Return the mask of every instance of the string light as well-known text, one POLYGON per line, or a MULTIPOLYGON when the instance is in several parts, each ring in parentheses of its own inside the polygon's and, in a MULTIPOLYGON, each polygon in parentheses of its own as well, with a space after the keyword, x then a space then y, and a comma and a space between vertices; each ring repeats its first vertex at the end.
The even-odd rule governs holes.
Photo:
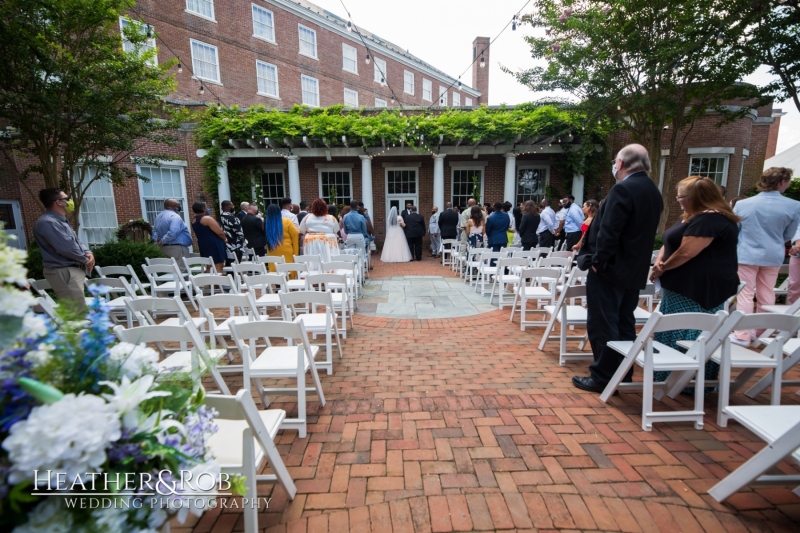
POLYGON ((367 53, 365 58, 365 62, 368 66, 370 64, 371 60, 370 54, 368 53, 367 53))
POLYGON ((617 111, 621 111, 621 105, 619 104, 617 104, 617 111))
POLYGON ((205 91, 205 89, 202 83, 201 84, 199 89, 199 93, 201 96, 204 95, 205 91))
POLYGON ((485 68, 485 59, 483 53, 483 51, 481 54, 479 66, 481 67, 479 68, 485 68))
POLYGON ((516 31, 517 28, 517 24, 518 16, 516 13, 512 18, 512 31, 516 31))
POLYGON ((349 19, 347 22, 347 30, 348 32, 352 32, 352 23, 349 19))
POLYGON ((722 32, 719 32, 718 36, 716 41, 717 45, 722 45, 724 42, 724 36, 722 32))
POLYGON ((178 74, 182 74, 183 70, 182 64, 179 60, 177 67, 177 70, 178 74))
POLYGON ((148 41, 151 39, 152 39, 152 30, 150 25, 148 23, 147 27, 147 31, 146 34, 148 41))

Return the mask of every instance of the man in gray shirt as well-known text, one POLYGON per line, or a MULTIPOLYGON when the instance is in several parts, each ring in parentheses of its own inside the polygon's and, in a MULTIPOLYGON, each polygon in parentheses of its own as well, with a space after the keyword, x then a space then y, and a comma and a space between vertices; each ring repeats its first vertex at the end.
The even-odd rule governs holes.
POLYGON ((87 309, 84 293, 84 281, 95 265, 95 259, 89 248, 82 244, 67 220, 66 214, 72 210, 72 203, 67 194, 58 187, 40 190, 39 199, 47 210, 37 221, 34 226, 34 238, 42 252, 44 276, 60 300, 70 300, 77 310, 85 313, 87 309))

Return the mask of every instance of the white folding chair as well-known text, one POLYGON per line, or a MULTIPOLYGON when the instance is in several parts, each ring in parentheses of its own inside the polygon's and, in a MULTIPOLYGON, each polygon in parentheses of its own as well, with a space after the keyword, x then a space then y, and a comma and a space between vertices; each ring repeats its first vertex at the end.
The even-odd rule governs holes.
MULTIPOLYGON (((268 319, 268 313, 270 308, 275 308, 282 309, 282 305, 280 299, 279 294, 287 291, 284 275, 276 273, 271 273, 252 276, 244 275, 244 281, 249 291, 253 297, 259 313, 263 310, 262 319, 268 319)), ((281 318, 283 316, 281 311, 281 318)))
POLYGON ((322 259, 320 255, 312 254, 307 254, 305 255, 298 255, 294 256, 294 262, 299 263, 306 264, 308 268, 307 275, 321 273, 322 269, 322 259))
POLYGON ((216 269, 212 258, 208 257, 183 257, 181 258, 187 272, 192 276, 212 273, 216 274, 216 269))
POLYGON ((325 262, 321 265, 321 273, 328 273, 339 274, 345 276, 346 282, 346 292, 350 300, 350 309, 358 309, 359 288, 358 277, 358 268, 355 262, 345 260, 339 261, 337 256, 337 261, 325 262))
POLYGON ((263 320, 257 312, 257 307, 250 292, 246 292, 239 294, 225 294, 197 297, 201 317, 202 315, 207 319, 207 328, 203 332, 208 338, 213 349, 217 342, 226 349, 230 348, 225 339, 231 335, 230 328, 231 324, 263 320))
MULTIPOLYGON (((346 262, 351 263, 355 268, 356 280, 356 284, 354 293, 355 301, 354 305, 355 309, 358 309, 358 302, 357 300, 363 296, 362 288, 366 278, 364 269, 365 265, 358 255, 340 254, 332 258, 332 262, 346 262)), ((349 271, 349 267, 348 266, 348 272, 344 272, 347 276, 349 271)), ((324 264, 323 266, 323 271, 325 271, 324 264)))
POLYGON ((230 293, 234 294, 239 292, 236 284, 230 274, 222 275, 214 273, 215 274, 200 274, 192 277, 192 285, 196 296, 230 293))
POLYGON ((150 287, 150 283, 142 283, 135 271, 131 265, 124 266, 111 266, 103 267, 95 266, 94 270, 103 278, 114 277, 121 277, 126 279, 137 295, 146 296, 148 295, 147 289, 150 287))
POLYGON ((325 334, 326 358, 324 362, 315 362, 316 366, 327 370, 328 376, 333 373, 332 347, 335 339, 340 358, 343 357, 341 336, 336 321, 336 313, 331 294, 326 292, 304 291, 293 291, 279 295, 283 306, 285 319, 303 324, 306 332, 315 336, 319 334, 325 334), (322 312, 316 311, 320 307, 324 308, 322 312))
POLYGON ((255 256, 255 263, 265 264, 268 272, 276 272, 275 268, 269 265, 283 264, 287 263, 286 262, 284 256, 268 256, 255 256))
POLYGON ((197 310, 197 306, 192 293, 190 281, 185 280, 174 260, 170 260, 172 262, 164 264, 142 265, 142 268, 150 283, 151 296, 157 297, 161 294, 167 293, 173 296, 180 296, 182 292, 186 294, 194 309, 197 310))
POLYGON ((478 279, 476 283, 476 292, 479 292, 482 296, 485 295, 485 287, 486 285, 498 271, 496 261, 508 256, 505 252, 493 252, 489 251, 483 253, 481 256, 481 260, 478 265, 478 279), (491 265, 494 260, 495 264, 491 265))
POLYGON ((220 367, 218 363, 227 353, 227 349, 208 349, 199 332, 193 324, 188 322, 181 325, 149 325, 130 328, 126 329, 119 325, 114 327, 114 331, 120 341, 135 344, 154 344, 163 358, 158 364, 160 374, 167 375, 174 373, 186 374, 190 375, 193 382, 199 387, 202 375, 207 371, 211 374, 220 391, 226 394, 231 394, 220 372, 240 372, 242 367, 236 366, 220 367), (172 351, 164 347, 164 343, 176 343, 180 343, 180 348, 176 351, 172 351))
POLYGON ((289 291, 307 290, 308 288, 306 277, 308 273, 308 266, 304 264, 290 263, 286 263, 284 264, 275 264, 275 268, 277 272, 282 274, 285 276, 287 289, 289 291), (291 273, 295 273, 295 279, 290 278, 291 273))
POLYGON ((497 272, 494 278, 491 291, 489 303, 492 303, 496 287, 497 289, 499 309, 503 309, 506 302, 504 296, 508 294, 512 296, 516 294, 520 281, 520 272, 530 264, 527 258, 523 258, 505 257, 497 261, 497 272), (512 289, 507 292, 508 286, 512 289))
MULTIPOLYGON (((790 370, 800 362, 800 339, 796 337, 785 340, 783 351, 785 357, 781 364, 781 369, 782 375, 781 380, 782 386, 800 384, 799 380, 787 380, 782 377, 790 370)), ((770 386, 775 377, 772 370, 767 373, 758 382, 745 392, 745 395, 754 399, 770 386)), ((764 344, 768 344, 775 339, 760 337, 759 341, 764 344)))
POLYGON ((787 275, 786 279, 777 287, 773 289, 775 296, 788 296, 788 291, 789 277, 788 279, 789 271, 789 264, 784 264, 779 267, 778 275, 787 275))
MULTIPOLYGON (((244 477, 246 490, 243 501, 254 502, 257 497, 257 481, 280 482, 290 499, 294 499, 297 489, 273 442, 286 415, 285 411, 278 409, 258 410, 249 394, 246 390, 240 390, 235 396, 209 395, 205 396, 205 404, 218 413, 213 422, 218 427, 218 431, 210 436, 206 444, 220 465, 221 472, 229 474, 239 474, 244 477), (265 458, 268 462, 275 474, 258 475, 265 458)), ((244 505, 244 533, 258 533, 258 507, 254 505, 244 505)))
POLYGON ((462 273, 465 281, 471 286, 477 281, 477 271, 482 261, 481 260, 483 254, 491 250, 481 247, 468 247, 465 256, 463 269, 462 273))
POLYGON ((247 290, 246 284, 243 278, 245 275, 250 276, 267 274, 267 270, 265 265, 260 263, 253 263, 249 262, 247 263, 241 263, 232 265, 233 273, 233 277, 239 292, 243 292, 247 290))
POLYGON ((350 328, 354 327, 352 318, 353 312, 353 301, 351 297, 348 293, 346 276, 342 274, 333 274, 326 273, 322 274, 312 274, 308 276, 308 280, 309 286, 313 291, 315 286, 321 291, 328 291, 331 295, 334 307, 337 309, 341 317, 341 331, 343 340, 347 338, 347 322, 349 314, 350 328))
POLYGON ((454 259, 453 246, 460 242, 455 239, 442 239, 441 244, 441 248, 442 266, 452 266, 454 259))
MULTIPOLYGON (((800 405, 782 406, 759 406, 729 406, 724 408, 726 416, 737 421, 766 442, 766 446, 710 489, 708 493, 718 502, 722 502, 747 485, 773 486, 786 484, 796 487, 800 486, 800 475, 792 474, 772 474, 762 475, 787 457, 791 457, 794 462, 800 465, 800 405)), ((793 491, 800 496, 800 487, 793 491)))
POLYGON ((540 321, 526 321, 527 303, 530 299, 538 302, 535 312, 545 312, 540 308, 542 300, 554 306, 556 300, 555 279, 561 274, 559 269, 526 268, 521 271, 520 279, 512 306, 510 321, 513 321, 515 311, 519 302, 521 316, 520 323, 520 330, 524 331, 527 326, 547 326, 548 322, 544 320, 540 321))
MULTIPOLYGON (((53 298, 48 291, 52 291, 52 288, 50 284, 46 279, 36 280, 30 277, 27 281, 33 291, 40 297, 46 300, 51 307, 54 308, 58 307, 58 303, 53 298)), ((85 297, 86 304, 89 305, 92 301, 94 297, 85 297)))
MULTIPOLYGON (((559 341, 559 365, 564 366, 567 361, 578 360, 593 360, 592 352, 567 352, 567 341, 574 340, 584 341, 586 335, 574 336, 567 336, 567 330, 577 326, 586 326, 588 314, 586 309, 581 305, 570 305, 568 301, 579 298, 585 298, 587 287, 583 285, 567 286, 561 292, 556 304, 544 306, 545 315, 551 315, 539 345, 539 349, 543 350, 546 342, 551 338, 550 334, 556 322, 560 324, 559 341)), ((581 342, 579 349, 583 349, 585 343, 581 342)))
POLYGON ((109 310, 109 317, 116 323, 120 323, 123 316, 126 324, 130 327, 132 324, 132 317, 125 303, 125 299, 136 299, 137 295, 125 278, 97 278, 85 279, 85 285, 87 289, 92 286, 101 286, 108 287, 112 292, 106 298, 106 305, 109 310), (122 293, 114 299, 114 293, 122 293))
POLYGON ((171 298, 162 298, 146 296, 135 299, 127 299, 125 303, 129 310, 132 317, 137 322, 139 326, 154 325, 173 325, 181 326, 186 323, 192 323, 199 329, 206 325, 207 319, 201 316, 195 317, 191 316, 180 298, 175 297, 171 298), (167 313, 177 315, 165 319, 158 322, 158 315, 167 313))
POLYGON ((325 406, 325 398, 314 361, 316 350, 310 345, 304 328, 301 323, 282 321, 263 321, 257 322, 236 323, 231 325, 233 338, 242 356, 243 387, 249 394, 253 383, 265 407, 271 405, 267 393, 288 393, 297 395, 298 403, 298 417, 294 419, 285 419, 281 425, 281 429, 297 429, 301 438, 305 438, 307 430, 306 392, 317 392, 321 405, 325 406), (262 379, 290 379, 294 378, 295 386, 275 388, 264 387, 262 379), (305 376, 310 371, 314 387, 306 387, 305 376), (271 339, 280 339, 286 342, 285 346, 274 346, 271 339), (263 340, 265 345, 259 345, 259 340, 263 340))
POLYGON ((536 249, 526 250, 519 249, 515 249, 512 253, 512 257, 517 258, 524 258, 528 259, 528 267, 533 268, 537 266, 539 255, 540 257, 540 251, 536 249))
POLYGON ((602 401, 607 402, 616 390, 643 389, 642 418, 642 429, 651 432, 653 422, 658 421, 670 422, 681 421, 693 421, 696 429, 702 429, 704 413, 705 354, 706 342, 720 327, 727 317, 727 313, 723 310, 714 315, 703 313, 681 313, 664 315, 656 311, 646 323, 636 339, 632 341, 610 341, 607 346, 623 355, 624 359, 600 396, 602 401), (654 371, 675 371, 695 374, 695 401, 693 410, 683 411, 656 412, 653 408, 654 387, 654 371), (673 348, 653 340, 650 336, 656 332, 699 328, 702 332, 687 353, 683 353, 673 348), (643 368, 643 383, 621 383, 635 363, 643 368))

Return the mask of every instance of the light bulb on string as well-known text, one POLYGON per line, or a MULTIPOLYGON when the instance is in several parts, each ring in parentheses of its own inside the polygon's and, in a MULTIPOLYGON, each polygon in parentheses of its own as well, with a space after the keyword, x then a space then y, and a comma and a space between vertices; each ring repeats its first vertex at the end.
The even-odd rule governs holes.
POLYGON ((182 63, 180 62, 178 62, 177 69, 178 74, 182 74, 183 70, 182 63))
POLYGON ((724 42, 724 36, 722 32, 720 32, 717 37, 716 43, 718 44, 716 45, 722 45, 724 42))
POLYGON ((371 60, 370 54, 368 52, 365 57, 365 62, 368 66, 370 64, 371 60))
POLYGON ((150 25, 148 23, 146 31, 146 35, 148 40, 152 39, 152 29, 150 25))
POLYGON ((617 111, 621 111, 621 105, 619 104, 617 104, 616 109, 617 107, 617 111))
POLYGON ((393 106, 395 103, 395 98, 393 94, 392 95, 390 101, 390 102, 393 106))
POLYGON ((204 87, 201 83, 199 90, 199 93, 201 96, 204 95, 205 91, 204 87))
POLYGON ((352 22, 348 20, 347 23, 347 31, 351 32, 352 30, 352 22))
POLYGON ((480 62, 479 64, 480 68, 484 68, 485 66, 485 59, 483 53, 482 53, 480 58, 480 62))
POLYGON ((462 85, 462 81, 461 83, 460 76, 457 82, 457 85, 458 89, 461 89, 462 85))

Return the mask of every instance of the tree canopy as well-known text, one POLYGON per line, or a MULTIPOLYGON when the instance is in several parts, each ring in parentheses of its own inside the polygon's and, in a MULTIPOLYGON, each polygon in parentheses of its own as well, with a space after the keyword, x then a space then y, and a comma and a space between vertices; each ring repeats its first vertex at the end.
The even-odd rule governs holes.
MULTIPOLYGON (((545 59, 546 65, 514 73, 518 80, 535 91, 565 91, 577 98, 589 117, 609 119, 649 149, 653 178, 658 182, 662 142, 666 130, 671 147, 663 178, 663 195, 672 195, 672 161, 680 150, 683 137, 672 133, 692 127, 695 120, 712 109, 719 113, 722 120, 738 117, 767 101, 757 87, 739 82, 759 66, 757 58, 742 55, 737 45, 747 26, 747 21, 729 9, 732 2, 716 0, 688 0, 680 2, 665 0, 534 0, 531 13, 522 17, 522 22, 533 28, 534 33, 526 38, 531 47, 533 59, 545 59)), ((662 221, 669 216, 666 209, 662 221)))
MULTIPOLYGON (((168 73, 174 62, 158 64, 153 31, 149 26, 120 16, 134 4, 129 0, 4 0, 0 5, 0 54, 4 63, 0 73, 0 120, 8 127, 0 146, 9 162, 24 161, 17 170, 23 185, 33 194, 26 181, 31 174, 42 174, 46 187, 60 187, 72 193, 76 205, 75 222, 85 192, 94 180, 107 178, 118 184, 136 176, 135 171, 122 163, 131 163, 127 157, 147 143, 170 143, 174 141, 168 130, 176 125, 170 119, 172 111, 163 98, 174 90, 174 81, 168 73)), ((164 158, 154 154, 152 160, 164 158)))

